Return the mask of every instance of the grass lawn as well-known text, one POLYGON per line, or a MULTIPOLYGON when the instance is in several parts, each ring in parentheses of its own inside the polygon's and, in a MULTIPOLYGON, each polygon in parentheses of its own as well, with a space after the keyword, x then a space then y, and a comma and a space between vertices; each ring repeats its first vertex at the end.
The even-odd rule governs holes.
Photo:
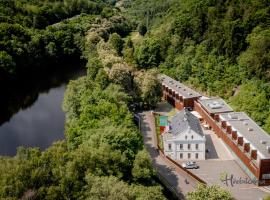
POLYGON ((168 114, 168 118, 170 119, 174 116, 175 116, 178 111, 176 108, 173 108, 168 114))
POLYGON ((156 132, 157 136, 157 142, 161 149, 163 150, 163 143, 160 131, 159 122, 159 116, 161 115, 157 114, 160 112, 163 115, 169 116, 168 117, 169 122, 173 116, 175 116, 178 111, 178 110, 171 105, 167 102, 166 101, 162 101, 157 105, 156 112, 154 115, 155 119, 156 132))
POLYGON ((159 116, 161 115, 157 114, 154 114, 155 118, 155 124, 156 130, 157 142, 159 146, 163 151, 164 147, 163 149, 163 143, 160 130, 159 123, 159 116))

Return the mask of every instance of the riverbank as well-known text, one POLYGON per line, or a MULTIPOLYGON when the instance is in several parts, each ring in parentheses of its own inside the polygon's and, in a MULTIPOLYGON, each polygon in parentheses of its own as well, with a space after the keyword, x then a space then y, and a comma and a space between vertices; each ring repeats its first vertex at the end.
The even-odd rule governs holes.
POLYGON ((86 68, 79 64, 74 65, 59 66, 58 70, 51 72, 45 71, 41 71, 21 76, 15 80, 3 83, 0 87, 1 94, 0 105, 0 155, 11 156, 16 155, 16 150, 19 146, 30 147, 37 147, 43 150, 47 148, 55 141, 64 139, 64 125, 65 115, 61 108, 65 90, 68 82, 86 74, 86 68))

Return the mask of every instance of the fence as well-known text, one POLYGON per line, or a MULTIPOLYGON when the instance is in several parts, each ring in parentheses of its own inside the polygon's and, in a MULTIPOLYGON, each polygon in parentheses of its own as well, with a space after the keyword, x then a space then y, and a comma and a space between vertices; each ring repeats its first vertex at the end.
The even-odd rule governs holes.
POLYGON ((177 191, 174 186, 173 186, 169 183, 165 177, 163 177, 161 173, 160 174, 157 168, 156 170, 157 174, 157 178, 163 183, 161 184, 164 184, 169 191, 173 194, 174 198, 178 199, 183 200, 185 199, 183 194, 177 191))
POLYGON ((176 162, 168 156, 165 156, 164 152, 160 149, 159 145, 157 145, 159 152, 160 156, 161 155, 167 160, 171 162, 179 168, 184 171, 193 178, 197 181, 204 184, 208 184, 206 182, 191 172, 185 168, 180 165, 180 164, 176 162))

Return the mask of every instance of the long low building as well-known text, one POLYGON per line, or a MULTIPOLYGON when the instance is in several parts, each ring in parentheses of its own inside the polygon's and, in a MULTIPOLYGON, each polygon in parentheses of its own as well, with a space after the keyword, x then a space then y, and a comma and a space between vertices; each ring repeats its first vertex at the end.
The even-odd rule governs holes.
POLYGON ((191 89, 179 82, 173 79, 168 76, 164 75, 160 75, 160 79, 162 83, 163 91, 163 99, 167 100, 170 103, 174 106, 179 110, 180 110, 186 107, 186 108, 190 108, 193 109, 194 105, 194 101, 201 97, 202 95, 191 89))
MULTIPOLYGON (((198 93, 179 82, 165 75, 161 75, 160 78, 163 88, 163 98, 175 106, 179 110, 186 108, 190 108, 196 111, 202 117, 204 122, 221 138, 235 156, 236 160, 245 172, 258 180, 258 185, 263 186, 270 185, 270 135, 260 128, 249 116, 242 112, 233 112, 233 109, 222 99, 217 97, 211 98, 204 98, 198 93)), ((173 156, 171 157, 178 158, 179 156, 173 156)))
POLYGON ((232 108, 221 98, 211 98, 207 99, 201 99, 194 102, 194 109, 202 116, 204 120, 225 143, 231 150, 237 159, 237 161, 244 171, 252 177, 256 178, 259 182, 258 181, 258 185, 270 185, 270 136, 264 131, 249 117, 245 113, 241 112, 233 112, 232 108))
POLYGON ((248 169, 248 170, 252 172, 259 181, 259 185, 270 185, 270 136, 249 117, 246 113, 242 112, 233 112, 227 113, 219 114, 218 124, 223 135, 223 140, 227 143, 248 169))

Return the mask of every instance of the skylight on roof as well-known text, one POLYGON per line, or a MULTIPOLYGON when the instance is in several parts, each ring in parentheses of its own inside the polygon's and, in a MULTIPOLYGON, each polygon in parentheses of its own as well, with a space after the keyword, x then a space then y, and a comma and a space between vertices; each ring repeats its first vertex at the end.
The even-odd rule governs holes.
POLYGON ((253 131, 253 129, 254 128, 250 127, 249 126, 248 131, 253 131))
POLYGON ((238 116, 233 114, 228 114, 228 117, 231 119, 238 119, 238 116))
POLYGON ((267 141, 263 140, 260 140, 260 143, 263 144, 267 144, 267 141))
POLYGON ((222 108, 222 105, 221 104, 217 102, 214 102, 207 105, 212 109, 218 109, 222 108))
POLYGON ((270 146, 265 147, 267 148, 269 154, 270 152, 270 146))

